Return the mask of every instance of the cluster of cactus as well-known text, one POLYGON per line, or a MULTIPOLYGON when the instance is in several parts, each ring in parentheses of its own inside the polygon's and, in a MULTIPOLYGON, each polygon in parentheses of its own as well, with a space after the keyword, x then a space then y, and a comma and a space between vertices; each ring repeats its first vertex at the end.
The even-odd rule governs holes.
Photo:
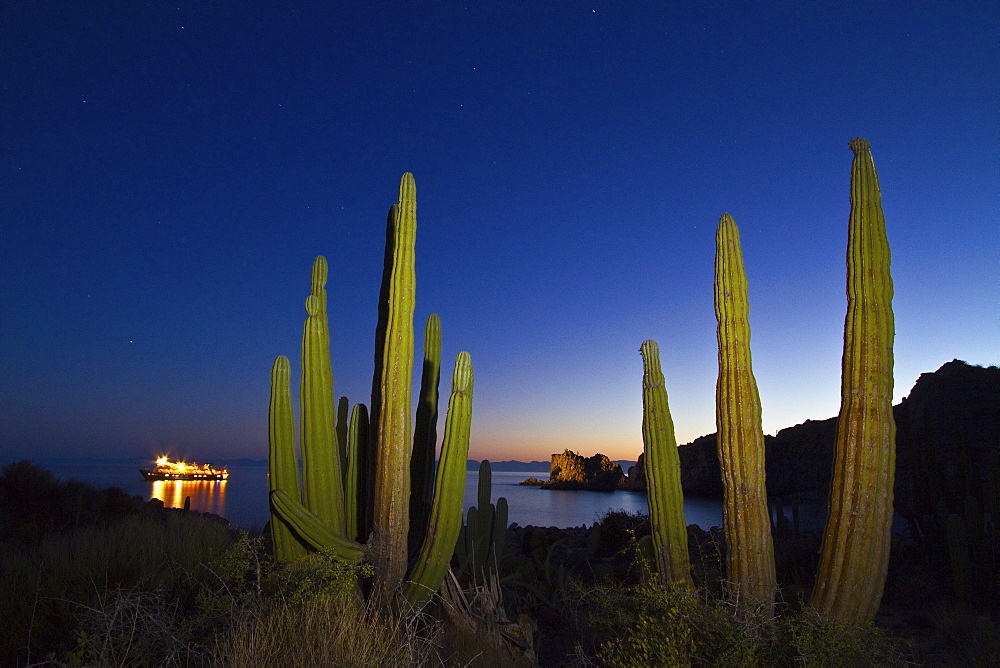
POLYGON ((474 582, 481 583, 499 574, 499 566, 504 553, 508 513, 508 506, 506 497, 499 497, 495 505, 491 502, 491 466, 489 460, 482 460, 478 476, 478 505, 470 507, 467 512, 467 522, 462 525, 455 551, 459 575, 467 576, 474 582))
MULTIPOLYGON (((301 487, 295 445, 288 358, 279 355, 272 368, 269 422, 269 477, 272 539, 278 560, 290 561, 316 550, 328 551, 346 562, 370 561, 374 570, 373 595, 386 605, 401 592, 410 605, 420 607, 436 592, 448 567, 460 529, 471 416, 473 373, 470 355, 461 351, 456 360, 440 459, 436 474, 433 469, 434 430, 422 424, 414 438, 410 432, 410 399, 413 355, 414 267, 416 221, 415 186, 411 173, 401 178, 398 203, 390 208, 376 342, 376 358, 370 418, 364 404, 356 404, 348 417, 346 400, 335 406, 326 295, 327 263, 322 256, 315 258, 303 336, 300 411, 301 487), (419 478, 418 523, 410 527, 411 475, 419 478), (416 555, 408 572, 407 540, 410 533, 422 539, 414 541, 416 555), (423 456, 410 472, 410 449, 423 453, 429 448, 432 456, 423 456)), ((436 316, 430 316, 423 384, 434 387, 421 394, 428 404, 417 419, 436 423, 438 362, 427 365, 426 358, 440 359, 440 324, 436 316)))
MULTIPOLYGON (((889 272, 890 255, 877 176, 867 140, 854 138, 849 144, 853 154, 847 260, 848 313, 846 319, 840 411, 828 516, 812 606, 834 621, 871 621, 880 604, 889 556, 895 452, 895 425, 892 412, 893 344, 892 282, 889 272)), ((735 221, 724 213, 717 229, 715 304, 718 321, 719 373, 717 388, 718 444, 724 493, 724 526, 727 543, 727 581, 740 598, 774 609, 775 571, 764 475, 764 450, 760 402, 751 367, 746 279, 735 221)), ((643 342, 643 432, 652 538, 657 566, 664 582, 690 580, 676 444, 655 342, 643 342)), ((951 520, 952 534, 959 536, 958 523, 951 520)))

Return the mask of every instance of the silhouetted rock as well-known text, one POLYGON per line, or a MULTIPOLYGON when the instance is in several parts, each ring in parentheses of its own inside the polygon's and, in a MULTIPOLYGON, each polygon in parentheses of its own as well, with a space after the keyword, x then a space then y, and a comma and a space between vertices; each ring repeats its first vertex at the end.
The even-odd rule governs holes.
POLYGON ((637 463, 628 469, 627 476, 623 481, 621 485, 622 488, 630 491, 646 491, 646 479, 644 469, 644 454, 640 454, 637 463))
MULTIPOLYGON (((1000 368, 973 366, 955 359, 934 372, 922 374, 906 399, 894 408, 897 430, 897 464, 894 505, 901 514, 930 512, 921 499, 929 495, 928 485, 944 489, 953 496, 984 496, 989 486, 988 472, 1000 456, 1000 368), (925 479, 929 476, 936 478, 933 484, 925 479)), ((828 494, 837 424, 837 417, 817 421, 811 420, 779 431, 775 436, 765 436, 767 489, 770 497, 793 496, 823 498, 828 494)), ((679 448, 684 495, 713 498, 722 497, 722 486, 715 434, 709 434, 679 448)), ((645 488, 644 462, 641 456, 638 464, 630 469, 624 488, 642 492, 645 488)))
POLYGON ((549 480, 542 484, 543 489, 570 489, 596 491, 613 491, 620 488, 625 476, 620 465, 611 461, 606 455, 598 454, 585 458, 567 449, 561 454, 555 454, 551 456, 549 480))
MULTIPOLYGON (((913 458, 920 458, 922 472, 929 468, 940 470, 955 488, 964 472, 972 472, 976 487, 987 488, 990 463, 1000 455, 1000 368, 972 366, 955 359, 934 372, 922 374, 906 399, 894 408, 897 430, 897 462, 895 500, 897 510, 904 514, 914 506, 913 458)), ((769 496, 801 495, 823 497, 828 493, 837 423, 835 417, 820 421, 810 421, 781 430, 773 437, 765 437, 767 485, 769 496)), ((715 433, 680 447, 683 490, 691 496, 718 497, 722 492, 715 433)))

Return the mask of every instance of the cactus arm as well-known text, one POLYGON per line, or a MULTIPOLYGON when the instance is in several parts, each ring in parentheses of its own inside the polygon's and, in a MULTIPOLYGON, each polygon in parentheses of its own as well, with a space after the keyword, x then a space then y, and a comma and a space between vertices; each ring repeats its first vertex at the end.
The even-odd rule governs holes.
POLYGON ((664 377, 661 370, 658 345, 655 341, 646 340, 640 348, 644 363, 643 386, 643 420, 642 424, 647 482, 647 498, 649 507, 652 539, 659 576, 664 584, 677 583, 692 588, 686 524, 683 511, 683 497, 680 478, 680 464, 673 424, 669 409, 664 377))
POLYGON ((498 570, 501 559, 504 553, 509 511, 507 499, 504 497, 499 497, 495 505, 495 513, 492 538, 493 547, 491 556, 498 570))
POLYGON ((894 321, 892 307, 893 287, 890 272, 890 256, 877 174, 868 141, 856 138, 849 143, 853 154, 847 260, 847 289, 848 305, 842 362, 841 407, 837 429, 827 522, 824 531, 819 568, 810 604, 834 621, 872 621, 880 605, 887 572, 893 513, 893 487, 895 463, 895 424, 892 410, 894 321))
POLYGON ((413 447, 410 463, 411 490, 410 495, 410 549, 415 550, 425 529, 432 500, 434 483, 438 412, 441 344, 441 323, 438 314, 430 314, 425 327, 424 352, 420 391, 414 427, 413 447))
POLYGON ((338 453, 341 473, 344 477, 342 485, 346 485, 346 471, 348 466, 347 459, 350 406, 349 401, 347 397, 341 397, 337 405, 335 430, 339 449, 338 453))
POLYGON ((300 444, 302 449, 304 501, 307 508, 324 522, 333 533, 343 534, 346 530, 340 462, 335 430, 333 382, 329 350, 329 333, 325 308, 327 267, 326 259, 319 255, 314 262, 312 274, 312 292, 306 301, 307 318, 304 325, 302 352, 302 370, 300 390, 301 430, 300 444))
POLYGON ((424 605, 439 587, 453 555, 462 524, 462 513, 472 411, 473 373, 471 358, 467 352, 460 352, 456 360, 439 470, 436 477, 433 501, 428 529, 403 594, 411 605, 418 607, 424 605))
POLYGON ((285 490, 277 489, 270 492, 270 500, 272 505, 288 523, 299 537, 318 550, 330 549, 340 559, 348 563, 358 563, 365 555, 365 546, 333 533, 325 525, 322 520, 309 511, 300 503, 294 500, 285 490))
POLYGON ((416 190, 412 174, 406 172, 401 179, 392 229, 392 264, 387 295, 384 347, 381 367, 375 370, 379 377, 377 423, 374 436, 376 452, 374 515, 372 558, 376 573, 375 585, 381 598, 400 588, 407 566, 407 534, 409 526, 409 459, 411 444, 411 392, 413 353, 413 322, 415 279, 416 190))
MULTIPOLYGON (((269 473, 268 477, 269 493, 279 488, 290 490, 296 499, 300 497, 299 473, 294 440, 294 423, 290 387, 290 362, 286 356, 278 356, 274 361, 271 372, 271 387, 269 409, 269 473)), ((301 544, 286 521, 272 507, 270 517, 270 530, 276 556, 279 561, 291 561, 306 554, 305 546, 301 544)))
POLYGON ((715 271, 715 308, 718 324, 717 332, 719 372, 716 396, 717 441, 723 485, 723 524, 727 544, 726 555, 727 581, 735 600, 765 605, 772 613, 776 581, 765 481, 764 435, 761 422, 761 405, 751 363, 748 286, 736 223, 729 214, 722 214, 717 227, 715 271))
POLYGON ((491 539, 495 516, 495 507, 491 502, 491 463, 487 460, 482 460, 478 476, 478 513, 477 522, 473 536, 475 544, 474 563, 476 569, 482 571, 488 568, 492 543, 491 539))
POLYGON ((347 464, 345 474, 345 508, 347 528, 347 536, 355 540, 362 540, 361 532, 362 512, 362 486, 364 457, 368 447, 369 415, 365 404, 356 404, 351 411, 347 440, 347 464))

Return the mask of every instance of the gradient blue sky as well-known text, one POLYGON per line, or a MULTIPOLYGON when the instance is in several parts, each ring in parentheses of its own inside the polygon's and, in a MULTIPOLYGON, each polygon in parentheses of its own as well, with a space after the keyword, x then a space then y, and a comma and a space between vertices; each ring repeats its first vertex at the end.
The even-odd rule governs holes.
POLYGON ((404 171, 414 172, 418 189, 417 354, 426 316, 437 311, 443 320, 445 394, 455 353, 470 350, 476 371, 472 458, 543 459, 564 448, 634 460, 641 450, 641 341, 658 340, 679 443, 715 431, 716 329, 712 299, 714 232, 720 213, 731 212, 740 227, 750 288, 754 359, 766 433, 838 411, 851 137, 870 139, 883 191, 896 290, 896 400, 907 394, 918 376, 956 357, 981 366, 1000 362, 1000 4, 944 2, 410 2, 14 2, 0 6, 0 344, 0 457, 146 457, 165 451, 199 460, 265 456, 269 368, 278 353, 297 360, 312 258, 327 255, 336 394, 368 403, 386 211, 404 171))

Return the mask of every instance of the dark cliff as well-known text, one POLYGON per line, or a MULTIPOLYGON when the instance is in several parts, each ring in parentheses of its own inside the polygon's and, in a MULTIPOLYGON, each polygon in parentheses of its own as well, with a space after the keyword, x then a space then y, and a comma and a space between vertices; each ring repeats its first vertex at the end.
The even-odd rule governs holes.
MULTIPOLYGON (((894 408, 897 430, 897 466, 895 492, 897 510, 905 513, 914 507, 915 480, 922 481, 929 469, 937 469, 953 487, 956 479, 971 474, 970 485, 985 486, 990 464, 1000 456, 1000 367, 975 367, 955 359, 934 372, 922 374, 906 399, 894 408)), ((835 418, 806 422, 765 438, 767 487, 771 497, 796 494, 825 497, 829 484, 837 422, 835 418)), ((722 493, 715 433, 680 447, 682 483, 686 495, 718 498, 722 493)))

